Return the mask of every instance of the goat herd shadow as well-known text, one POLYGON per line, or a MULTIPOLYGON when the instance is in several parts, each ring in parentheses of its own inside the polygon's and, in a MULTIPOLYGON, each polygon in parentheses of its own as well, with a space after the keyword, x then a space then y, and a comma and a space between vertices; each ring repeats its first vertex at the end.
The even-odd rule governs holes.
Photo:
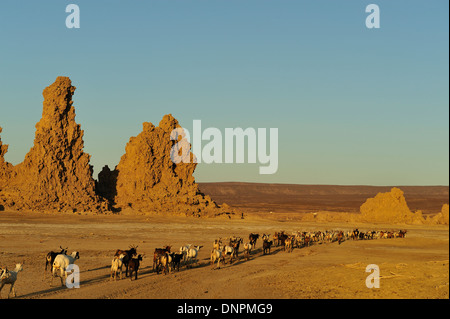
MULTIPOLYGON (((262 246, 261 248, 257 248, 251 251, 248 259, 243 256, 243 252, 240 252, 238 257, 235 258, 231 264, 229 255, 225 257, 225 264, 221 260, 220 268, 216 268, 216 266, 211 264, 209 258, 203 258, 202 260, 198 260, 194 265, 184 265, 180 266, 179 270, 172 269, 170 273, 166 275, 161 271, 158 275, 150 262, 148 266, 140 268, 138 274, 138 279, 145 278, 153 274, 157 276, 169 276, 173 274, 182 273, 191 269, 199 269, 209 267, 213 270, 219 270, 224 268, 236 266, 251 261, 256 258, 264 257, 262 246)), ((50 273, 44 273, 44 280, 51 279, 50 288, 44 290, 32 292, 24 295, 17 296, 16 298, 37 298, 43 295, 55 293, 67 289, 66 287, 60 285, 61 282, 59 277, 54 277, 52 278, 50 273)), ((111 268, 110 264, 98 267, 84 270, 80 270, 80 279, 82 279, 84 274, 95 271, 101 270, 105 270, 105 274, 84 280, 80 280, 80 288, 84 285, 90 285, 103 282, 108 282, 114 283, 114 280, 110 280, 110 274, 109 269, 111 268)), ((270 251, 267 255, 274 255, 284 250, 283 246, 275 247, 273 245, 270 251)), ((125 270, 122 279, 116 281, 130 280, 130 277, 125 277, 125 270)), ((136 281, 133 277, 132 282, 136 281)))

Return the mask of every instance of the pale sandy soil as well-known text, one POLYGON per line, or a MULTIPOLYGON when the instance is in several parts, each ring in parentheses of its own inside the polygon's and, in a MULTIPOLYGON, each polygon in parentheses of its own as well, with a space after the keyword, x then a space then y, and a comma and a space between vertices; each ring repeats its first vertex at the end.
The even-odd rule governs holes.
MULTIPOLYGON (((205 298, 209 299, 234 298, 254 299, 359 298, 449 298, 449 227, 444 226, 378 225, 322 223, 306 223, 273 216, 269 219, 248 215, 246 219, 199 219, 179 217, 98 215, 49 214, 0 212, 0 265, 13 269, 16 262, 25 262, 16 285, 17 298, 176 298, 205 298), (259 239, 249 261, 243 259, 215 270, 209 265, 209 257, 214 239, 233 235, 248 238, 249 232, 268 233, 272 234, 276 231, 308 231, 332 229, 350 230, 356 227, 361 230, 376 229, 408 229, 407 238, 364 241, 347 241, 340 245, 336 243, 317 245, 287 253, 279 247, 274 247, 270 255, 262 256, 262 243, 259 239), (77 264, 80 268, 81 286, 78 290, 60 287, 59 279, 54 279, 52 286, 50 272, 44 274, 45 256, 49 250, 57 250, 60 245, 69 247, 69 252, 76 250, 81 254, 77 264), (204 246, 200 251, 198 264, 191 269, 182 268, 179 272, 158 275, 152 271, 152 253, 155 248, 171 244, 177 251, 181 245, 190 243, 204 246), (139 244, 138 253, 146 253, 137 282, 128 278, 115 282, 109 281, 111 260, 116 248, 126 249, 131 244, 139 244), (381 280, 379 289, 366 287, 366 267, 370 264, 377 264, 380 268, 381 280)), ((5 298, 10 288, 6 285, 0 295, 5 298)))

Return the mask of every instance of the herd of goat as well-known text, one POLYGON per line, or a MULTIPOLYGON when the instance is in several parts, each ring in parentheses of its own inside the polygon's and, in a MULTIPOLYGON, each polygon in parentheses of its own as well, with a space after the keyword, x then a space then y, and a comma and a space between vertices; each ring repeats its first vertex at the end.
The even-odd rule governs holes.
MULTIPOLYGON (((391 231, 372 231, 362 232, 356 229, 352 231, 338 231, 294 232, 289 234, 284 231, 276 232, 272 235, 266 234, 250 233, 246 242, 241 237, 219 238, 214 241, 210 256, 210 263, 213 268, 220 268, 220 262, 226 263, 225 257, 229 258, 230 265, 239 258, 239 251, 242 244, 244 258, 249 259, 251 252, 255 250, 257 241, 260 237, 263 241, 262 248, 263 255, 270 254, 272 245, 281 246, 287 253, 292 252, 294 248, 300 248, 318 244, 338 242, 340 244, 346 240, 364 240, 388 238, 404 238, 407 230, 391 231)), ((178 252, 171 252, 171 246, 155 249, 153 255, 153 264, 152 269, 158 274, 162 273, 166 274, 179 269, 183 265, 190 269, 197 260, 199 251, 203 246, 188 244, 180 248, 178 252)), ((125 276, 137 280, 140 265, 145 255, 137 253, 137 246, 132 245, 126 250, 117 249, 111 262, 111 271, 110 280, 123 279, 123 270, 125 270, 125 276)), ((80 258, 79 252, 75 251, 67 256, 67 248, 60 247, 60 252, 50 251, 45 258, 45 272, 49 267, 53 278, 60 277, 62 286, 68 275, 68 266, 74 264, 76 260, 80 258)), ((9 298, 11 293, 16 296, 14 287, 19 272, 23 270, 23 262, 16 265, 14 270, 0 267, 0 299, 2 289, 6 284, 10 284, 9 298)))

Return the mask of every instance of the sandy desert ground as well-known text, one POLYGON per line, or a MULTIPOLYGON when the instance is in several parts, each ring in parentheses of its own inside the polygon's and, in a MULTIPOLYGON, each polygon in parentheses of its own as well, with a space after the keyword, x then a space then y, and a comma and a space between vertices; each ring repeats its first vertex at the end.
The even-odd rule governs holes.
MULTIPOLYGON (((244 219, 206 218, 151 216, 57 214, 0 212, 0 265, 12 269, 16 263, 24 261, 23 269, 16 284, 17 298, 84 298, 127 298, 225 299, 300 299, 309 298, 320 299, 349 298, 449 298, 449 226, 383 225, 320 223, 316 222, 304 223, 293 219, 279 218, 273 214, 269 219, 250 214, 244 219), (216 270, 210 266, 209 257, 214 239, 233 235, 248 238, 249 232, 268 233, 283 230, 288 232, 335 229, 349 230, 356 227, 362 230, 375 229, 379 230, 408 229, 407 238, 354 241, 350 240, 341 244, 331 243, 296 249, 291 254, 274 246, 270 255, 262 255, 262 243, 260 239, 248 262, 242 258, 232 264, 227 264, 216 270), (60 285, 59 279, 52 280, 49 272, 44 273, 45 255, 49 250, 57 250, 60 245, 79 251, 80 288, 69 289, 60 285), (179 271, 165 275, 152 272, 152 254, 155 248, 170 245, 177 251, 181 245, 189 244, 204 245, 200 251, 198 263, 191 270, 184 267, 179 271), (138 252, 145 254, 137 282, 128 278, 117 281, 110 281, 110 268, 112 256, 117 248, 125 249, 131 244, 138 244, 138 252), (368 275, 365 271, 368 264, 377 264, 380 269, 380 288, 367 288, 365 282, 368 275)), ((6 286, 1 293, 2 298, 6 298, 10 286, 6 286)))

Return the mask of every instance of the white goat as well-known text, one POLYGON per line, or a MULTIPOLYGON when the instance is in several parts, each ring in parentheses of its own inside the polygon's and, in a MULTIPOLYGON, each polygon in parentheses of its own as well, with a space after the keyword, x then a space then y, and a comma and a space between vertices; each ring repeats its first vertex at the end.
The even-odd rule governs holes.
POLYGON ((243 253, 245 258, 248 260, 250 256, 250 253, 252 248, 252 244, 248 242, 246 242, 246 244, 245 242, 243 246, 244 250, 243 253))
POLYGON ((212 267, 217 259, 217 264, 216 269, 219 268, 220 268, 220 259, 223 259, 222 251, 217 249, 213 249, 211 252, 211 256, 210 259, 212 267))
POLYGON ((117 280, 117 276, 118 272, 120 275, 120 279, 122 279, 122 275, 123 259, 126 255, 124 254, 120 254, 119 256, 115 256, 112 261, 111 268, 111 275, 110 279, 112 280, 114 276, 114 280, 117 280))
POLYGON ((184 254, 183 255, 183 262, 186 263, 186 261, 187 257, 186 257, 188 252, 192 245, 193 244, 187 244, 187 245, 180 247, 180 253, 184 254))
POLYGON ((53 278, 57 276, 57 271, 60 270, 60 275, 61 283, 62 287, 64 284, 63 279, 64 277, 64 281, 67 277, 67 273, 66 269, 70 264, 74 264, 75 260, 80 258, 78 253, 79 252, 75 251, 70 255, 66 255, 62 254, 57 255, 53 263, 53 272, 51 285, 53 282, 53 278))
POLYGON ((194 247, 189 249, 186 255, 187 260, 186 265, 191 264, 191 266, 192 268, 192 264, 197 258, 199 250, 204 246, 194 246, 194 247))
POLYGON ((6 283, 10 285, 10 290, 8 294, 8 299, 12 291, 15 298, 16 296, 16 292, 14 286, 16 282, 18 273, 23 270, 23 263, 18 263, 13 271, 8 271, 8 269, 5 269, 1 272, 0 277, 0 299, 1 297, 1 291, 6 283))
MULTIPOLYGON (((231 246, 226 245, 226 246, 223 247, 223 254, 226 255, 230 255, 230 265, 233 261, 233 257, 234 258, 236 257, 236 253, 235 249, 231 246)), ((224 258, 224 262, 225 264, 225 260, 224 258)))

